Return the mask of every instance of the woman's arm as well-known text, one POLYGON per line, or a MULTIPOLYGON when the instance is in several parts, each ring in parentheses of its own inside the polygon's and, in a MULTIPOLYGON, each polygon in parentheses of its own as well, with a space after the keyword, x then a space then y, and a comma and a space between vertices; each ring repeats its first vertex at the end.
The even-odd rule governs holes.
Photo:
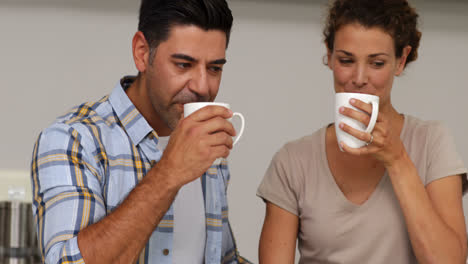
MULTIPOLYGON (((421 180, 417 170, 404 148, 400 146, 401 155, 397 158, 388 159, 385 166, 392 182, 393 188, 403 213, 412 247, 419 263, 457 263, 461 264, 466 262, 467 246, 467 239, 462 204, 462 181, 460 175, 446 177, 433 181, 425 187, 421 180)), ((356 153, 363 150, 354 150, 344 145, 346 151, 356 153)), ((391 144, 385 144, 395 147, 402 142, 391 144)), ((363 149, 371 149, 366 147, 363 149)))
POLYGON ((425 188, 421 181, 416 169, 407 155, 404 155, 401 161, 395 162, 393 166, 387 168, 393 185, 394 190, 398 199, 404 215, 411 242, 415 255, 420 263, 465 263, 467 251, 467 238, 462 203, 462 183, 461 176, 457 175, 443 178, 432 182, 425 188))
POLYGON ((299 221, 298 216, 291 213, 269 202, 266 202, 266 214, 260 239, 259 250, 259 260, 260 264, 293 264, 295 258, 296 242, 298 233, 299 221))
MULTIPOLYGON (((370 144, 358 149, 353 149, 343 144, 344 151, 357 155, 370 155, 382 162, 389 174, 396 195, 403 213, 413 249, 419 263, 466 263, 467 242, 466 231, 463 213, 462 202, 462 181, 460 175, 441 178, 430 183, 425 187, 414 164, 410 158, 400 137, 400 132, 396 127, 404 122, 396 111, 388 113, 380 112, 372 134, 362 132, 344 124, 340 124, 340 128, 346 132, 370 144)), ((351 104, 367 114, 347 108, 342 111, 342 113, 365 124, 369 123, 369 114, 372 110, 370 105, 355 99, 351 104)))

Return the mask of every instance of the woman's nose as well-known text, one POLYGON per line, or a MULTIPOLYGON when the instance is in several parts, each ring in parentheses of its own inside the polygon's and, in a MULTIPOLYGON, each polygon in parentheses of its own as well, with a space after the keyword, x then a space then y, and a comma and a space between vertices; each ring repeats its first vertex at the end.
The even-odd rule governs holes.
POLYGON ((358 65, 355 70, 354 72, 352 81, 353 85, 357 87, 357 88, 361 88, 367 85, 368 81, 368 75, 367 68, 363 65, 358 65))

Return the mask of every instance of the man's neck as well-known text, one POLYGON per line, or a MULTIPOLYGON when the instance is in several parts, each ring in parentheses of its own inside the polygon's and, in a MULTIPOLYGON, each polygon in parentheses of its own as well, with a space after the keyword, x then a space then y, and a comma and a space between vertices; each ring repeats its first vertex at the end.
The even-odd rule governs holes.
POLYGON ((159 136, 169 136, 172 132, 170 128, 159 118, 159 116, 154 109, 149 98, 150 98, 148 94, 145 86, 145 82, 144 77, 140 74, 130 86, 125 91, 127 95, 131 101, 135 106, 140 113, 145 119, 153 129, 153 130, 157 132, 159 136))

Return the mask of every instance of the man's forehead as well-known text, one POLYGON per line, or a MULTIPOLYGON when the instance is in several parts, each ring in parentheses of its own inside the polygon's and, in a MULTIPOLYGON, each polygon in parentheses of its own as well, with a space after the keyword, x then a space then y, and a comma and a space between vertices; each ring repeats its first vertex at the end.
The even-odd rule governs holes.
POLYGON ((165 50, 166 55, 171 56, 174 54, 183 54, 191 57, 197 60, 203 59, 210 60, 216 60, 225 58, 226 36, 224 32, 220 30, 205 30, 199 27, 192 25, 177 25, 171 27, 170 33, 168 39, 160 43, 158 50, 165 50))

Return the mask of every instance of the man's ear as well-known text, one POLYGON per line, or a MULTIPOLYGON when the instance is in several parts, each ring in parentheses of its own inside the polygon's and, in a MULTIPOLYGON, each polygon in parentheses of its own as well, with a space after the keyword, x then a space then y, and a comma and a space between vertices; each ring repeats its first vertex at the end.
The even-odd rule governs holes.
POLYGON ((408 45, 407 46, 403 48, 402 56, 397 60, 397 62, 395 74, 396 76, 400 76, 404 69, 406 64, 407 58, 410 53, 412 49, 412 47, 408 45))
POLYGON ((144 35, 141 31, 139 31, 135 33, 135 34, 132 41, 132 47, 133 57, 135 65, 139 72, 145 72, 149 64, 150 48, 148 43, 144 35))

